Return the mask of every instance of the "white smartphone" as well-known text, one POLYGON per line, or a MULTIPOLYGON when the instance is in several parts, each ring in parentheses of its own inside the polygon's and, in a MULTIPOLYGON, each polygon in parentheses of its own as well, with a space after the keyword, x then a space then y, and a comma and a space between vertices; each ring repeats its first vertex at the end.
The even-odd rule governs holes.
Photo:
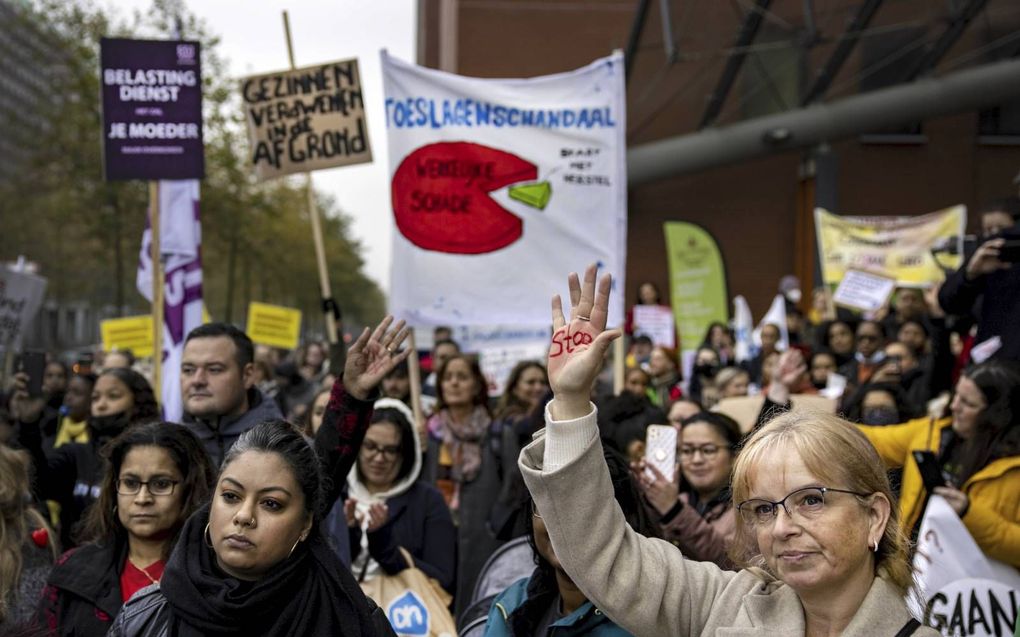
POLYGON ((646 440, 645 459, 646 463, 653 466, 661 472, 671 482, 675 479, 677 431, 673 426, 665 425, 649 425, 646 431, 646 440))

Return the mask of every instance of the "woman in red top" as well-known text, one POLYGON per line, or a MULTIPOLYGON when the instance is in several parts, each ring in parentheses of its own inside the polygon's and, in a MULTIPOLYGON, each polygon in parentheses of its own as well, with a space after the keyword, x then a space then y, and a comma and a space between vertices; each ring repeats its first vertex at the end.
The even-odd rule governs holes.
POLYGON ((167 558, 184 523, 190 515, 209 499, 216 472, 201 444, 189 430, 176 424, 159 422, 132 427, 113 440, 104 451, 108 461, 98 500, 88 510, 81 538, 87 542, 61 557, 50 575, 37 616, 38 623, 52 635, 105 636, 121 607, 136 591, 159 582, 167 558))

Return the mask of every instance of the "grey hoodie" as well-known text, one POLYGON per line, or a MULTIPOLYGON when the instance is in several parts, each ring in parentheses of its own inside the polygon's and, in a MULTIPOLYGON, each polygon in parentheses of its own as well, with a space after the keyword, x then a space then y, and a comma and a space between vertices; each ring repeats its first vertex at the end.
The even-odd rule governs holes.
POLYGON ((220 466, 224 456, 240 435, 257 424, 269 420, 278 420, 284 418, 276 402, 264 396, 255 386, 249 388, 247 394, 249 409, 239 416, 228 418, 200 419, 186 413, 182 416, 182 424, 188 428, 199 438, 216 467, 220 466))

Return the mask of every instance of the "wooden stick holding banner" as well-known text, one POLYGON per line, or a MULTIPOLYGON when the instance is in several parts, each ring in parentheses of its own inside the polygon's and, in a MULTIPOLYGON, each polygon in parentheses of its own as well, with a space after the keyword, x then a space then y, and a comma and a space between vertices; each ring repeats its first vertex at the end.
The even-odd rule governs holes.
POLYGON ((159 192, 159 181, 150 179, 149 184, 152 271, 153 275, 152 286, 153 350, 153 375, 154 393, 158 404, 162 403, 162 344, 164 313, 164 277, 161 253, 159 192))
POLYGON ((625 364, 626 352, 624 338, 620 337, 614 341, 613 350, 613 377, 614 395, 618 395, 624 390, 625 372, 625 364))
POLYGON ((411 349, 407 360, 411 395, 412 411, 415 422, 415 427, 416 433, 420 434, 425 426, 424 417, 422 412, 421 399, 422 391, 419 362, 415 337, 415 331, 412 329, 409 336, 407 346, 411 349))
MULTIPOLYGON (((338 338, 336 319, 333 309, 336 305, 332 297, 328 271, 327 267, 319 213, 315 202, 311 172, 306 172, 306 192, 307 202, 312 228, 319 278, 320 290, 323 301, 327 337, 330 344, 337 344, 338 338)), ((288 13, 285 9, 282 14, 290 67, 292 70, 296 70, 288 13)))

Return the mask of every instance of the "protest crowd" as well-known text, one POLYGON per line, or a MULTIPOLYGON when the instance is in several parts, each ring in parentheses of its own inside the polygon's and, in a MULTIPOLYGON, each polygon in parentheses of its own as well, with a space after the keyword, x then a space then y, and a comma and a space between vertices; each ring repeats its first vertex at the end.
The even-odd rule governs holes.
MULTIPOLYGON (((311 322, 298 309, 250 301, 246 326, 208 317, 203 295, 200 197, 205 169, 200 41, 100 38, 104 181, 148 181, 150 204, 136 282, 153 314, 103 320, 101 344, 73 349, 31 347, 46 279, 0 262, 0 637, 343 636, 500 637, 785 635, 871 637, 1020 634, 1020 197, 999 198, 971 211, 971 237, 964 205, 913 218, 850 217, 815 208, 817 232, 807 285, 793 274, 762 284, 774 298, 758 322, 741 291, 728 296, 723 258, 708 232, 685 220, 666 223, 667 251, 697 264, 660 271, 639 253, 651 280, 622 280, 628 270, 624 57, 619 52, 570 73, 525 80, 476 79, 415 66, 381 51, 394 239, 387 315, 332 296, 325 246, 310 172, 373 162, 359 62, 355 57, 308 67, 291 70, 241 78, 239 99, 251 146, 234 196, 258 190, 254 182, 307 173, 301 211, 311 221, 318 279, 286 281, 323 308, 311 322), (131 331, 144 337, 146 351, 116 344, 131 331), (713 288, 693 302, 686 292, 713 288)), ((229 273, 270 257, 233 254, 274 242, 244 238, 234 228, 229 273)), ((217 87, 210 112, 222 119, 228 100, 217 87)), ((263 218, 282 217, 267 186, 263 218)), ((345 262, 361 268, 355 240, 345 262)))
MULTIPOLYGON (((411 388, 406 324, 388 318, 344 350, 313 339, 290 351, 255 345, 244 331, 225 323, 204 324, 187 334, 179 374, 184 413, 179 422, 163 422, 152 387, 129 351, 96 352, 94 367, 74 370, 51 356, 38 380, 20 371, 5 388, 2 416, 3 511, 2 626, 34 627, 48 635, 221 634, 227 626, 248 627, 256 634, 391 634, 380 597, 400 579, 454 626, 484 625, 484 634, 712 634, 717 627, 758 625, 810 634, 927 634, 913 623, 905 601, 913 587, 911 563, 927 501, 935 494, 945 499, 986 557, 1020 568, 1020 374, 1017 370, 1018 334, 1008 318, 1020 288, 1016 266, 998 259, 1001 229, 985 225, 986 236, 939 288, 899 288, 887 306, 867 317, 834 306, 824 292, 808 313, 798 310, 795 282, 784 282, 785 325, 763 324, 754 354, 741 359, 731 326, 711 324, 684 375, 676 349, 656 344, 632 320, 622 329, 606 329, 608 277, 597 283, 594 267, 571 279, 570 309, 554 301, 552 328, 590 334, 587 347, 551 349, 547 360, 519 360, 495 397, 474 353, 462 351, 448 328, 435 328, 432 350, 421 354, 421 387, 411 388), (613 391, 610 341, 627 340, 624 383, 613 391), (659 429, 668 431, 670 467, 658 462, 659 429), (518 575, 494 591, 484 588, 499 570, 518 575), (1002 345, 979 361, 974 348, 991 337, 1002 345), (803 400, 816 400, 814 410, 789 407, 803 400)), ((1018 201, 1010 198, 988 208, 984 217, 1017 219, 1018 201)), ((644 284, 636 305, 660 303, 653 285, 644 284)))

